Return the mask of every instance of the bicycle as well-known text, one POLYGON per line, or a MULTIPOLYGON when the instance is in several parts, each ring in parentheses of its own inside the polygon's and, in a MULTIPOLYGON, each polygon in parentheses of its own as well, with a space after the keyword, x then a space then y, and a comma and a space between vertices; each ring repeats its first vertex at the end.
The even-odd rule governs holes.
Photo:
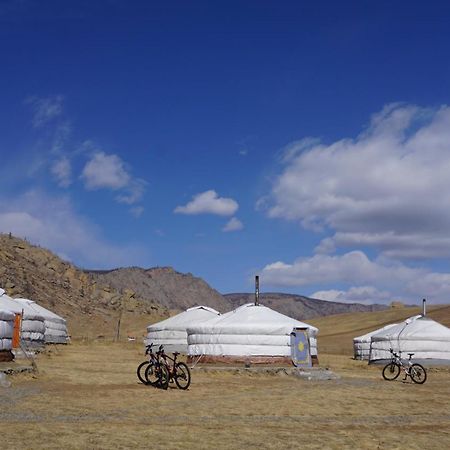
POLYGON ((169 378, 169 374, 165 364, 161 364, 160 357, 164 347, 160 346, 158 352, 155 354, 152 349, 153 343, 147 346, 145 354, 149 355, 149 359, 143 362, 138 366, 137 371, 137 375, 139 379, 143 384, 147 385, 151 385, 155 387, 163 387, 167 385, 169 378))
MULTIPOLYGON (((181 362, 177 362, 177 356, 181 353, 177 352, 173 352, 173 358, 165 354, 163 347, 161 345, 162 349, 160 356, 162 363, 166 368, 168 373, 168 377, 166 385, 161 387, 167 388, 169 383, 174 381, 178 388, 184 390, 188 389, 190 385, 191 381, 191 375, 190 371, 188 367, 185 363, 181 362)), ((145 376, 147 377, 147 371, 151 371, 149 366, 146 370, 145 376)))
POLYGON ((406 380, 408 376, 411 378, 414 383, 421 384, 425 382, 427 378, 427 374, 425 368, 421 365, 417 363, 412 363, 411 360, 414 353, 408 353, 409 357, 406 365, 403 361, 401 357, 401 353, 399 350, 399 354, 395 353, 391 347, 390 351, 391 355, 391 361, 383 368, 382 375, 384 379, 388 381, 392 381, 396 379, 399 375, 401 371, 404 371, 405 376, 404 376, 403 380, 406 380))

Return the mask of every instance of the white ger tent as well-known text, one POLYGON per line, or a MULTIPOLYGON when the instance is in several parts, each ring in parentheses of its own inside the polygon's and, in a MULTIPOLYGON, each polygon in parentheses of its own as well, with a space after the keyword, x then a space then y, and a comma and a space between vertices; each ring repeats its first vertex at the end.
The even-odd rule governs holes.
POLYGON ((190 325, 187 330, 188 336, 188 354, 191 360, 200 357, 200 361, 209 362, 282 362, 290 361, 291 357, 290 335, 294 328, 299 327, 308 329, 312 359, 317 361, 317 344, 316 335, 319 329, 279 313, 265 306, 251 303, 239 307, 235 310, 206 322, 190 325))
POLYGON ((438 364, 450 364, 450 329, 443 325, 425 316, 415 316, 387 330, 374 334, 371 338, 370 362, 384 361, 390 359, 390 347, 396 352, 402 351, 402 358, 408 358, 408 353, 414 353, 413 359, 419 362, 431 365, 438 364))
POLYGON ((66 320, 60 316, 39 305, 35 302, 31 300, 22 298, 17 298, 16 301, 31 308, 33 310, 44 317, 45 330, 44 337, 45 344, 66 344, 68 341, 68 334, 66 320))
POLYGON ((367 360, 369 359, 371 343, 371 337, 375 334, 388 329, 398 324, 390 324, 383 327, 375 330, 363 335, 353 338, 354 355, 354 359, 363 360, 367 360))
POLYGON ((196 306, 167 319, 147 327, 147 336, 145 342, 147 346, 152 343, 157 347, 162 344, 166 352, 173 352, 177 351, 183 353, 187 353, 187 334, 186 330, 188 326, 206 321, 212 318, 219 316, 220 313, 212 308, 205 306, 196 306))
POLYGON ((0 352, 5 351, 11 350, 12 346, 12 339, 13 335, 15 314, 12 312, 0 306, 0 352))
POLYGON ((20 337, 22 342, 28 347, 38 347, 43 346, 44 342, 45 325, 43 316, 32 309, 28 306, 17 301, 6 295, 4 290, 0 288, 0 309, 6 309, 16 314, 22 314, 23 312, 21 327, 21 333, 20 337))

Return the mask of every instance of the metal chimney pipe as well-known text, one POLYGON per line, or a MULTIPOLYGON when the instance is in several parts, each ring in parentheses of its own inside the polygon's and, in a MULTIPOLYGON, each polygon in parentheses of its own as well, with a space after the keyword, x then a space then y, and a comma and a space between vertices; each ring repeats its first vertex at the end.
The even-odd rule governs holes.
POLYGON ((259 306, 259 275, 255 276, 255 306, 259 306))
POLYGON ((422 315, 425 316, 426 316, 426 299, 423 299, 422 311, 422 315))

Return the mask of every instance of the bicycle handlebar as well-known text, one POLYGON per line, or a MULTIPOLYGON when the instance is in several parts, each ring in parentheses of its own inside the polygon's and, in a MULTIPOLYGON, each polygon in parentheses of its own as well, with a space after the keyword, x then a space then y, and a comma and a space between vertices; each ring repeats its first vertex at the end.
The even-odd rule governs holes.
POLYGON ((392 348, 390 348, 390 352, 394 357, 401 358, 402 351, 399 350, 398 354, 395 352, 394 352, 392 348))
POLYGON ((146 346, 146 348, 145 355, 149 354, 149 352, 150 354, 153 346, 153 343, 150 343, 152 344, 146 346))

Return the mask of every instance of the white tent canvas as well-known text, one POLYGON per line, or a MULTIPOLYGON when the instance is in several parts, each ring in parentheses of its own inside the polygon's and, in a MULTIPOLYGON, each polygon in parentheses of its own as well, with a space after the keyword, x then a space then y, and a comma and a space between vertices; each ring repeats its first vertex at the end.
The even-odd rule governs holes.
POLYGON ((215 357, 256 357, 268 360, 276 357, 291 358, 290 336, 294 328, 299 327, 308 329, 312 357, 317 357, 317 345, 316 336, 318 329, 310 325, 291 318, 262 305, 255 305, 251 303, 241 306, 235 310, 206 322, 189 326, 187 330, 188 336, 188 355, 192 357, 204 355, 215 357))
POLYGON ((415 316, 396 326, 372 335, 371 339, 370 362, 383 361, 390 359, 390 347, 396 352, 401 351, 404 358, 408 357, 407 353, 414 353, 413 359, 419 362, 431 364, 450 364, 450 329, 443 325, 425 316, 415 316))
POLYGON ((12 340, 14 328, 14 324, 15 314, 8 310, 0 308, 0 351, 11 350, 12 346, 12 340))
POLYGON ((66 320, 60 316, 45 308, 33 301, 28 299, 18 298, 16 301, 29 307, 37 313, 43 316, 44 318, 45 329, 44 338, 46 344, 66 344, 68 341, 68 336, 66 320))
POLYGON ((21 340, 28 346, 42 346, 44 343, 44 336, 45 330, 44 317, 32 309, 27 305, 23 304, 8 296, 3 289, 0 289, 0 309, 6 309, 16 314, 23 314, 21 328, 21 340))
POLYGON ((197 306, 188 309, 185 311, 160 322, 147 326, 147 336, 145 342, 147 346, 152 342, 155 346, 164 345, 166 352, 173 352, 177 351, 183 353, 187 353, 187 334, 186 330, 188 326, 206 321, 214 317, 218 317, 220 313, 212 308, 205 306, 197 306))
POLYGON ((383 327, 375 330, 366 334, 353 338, 354 355, 354 359, 363 360, 368 360, 370 355, 371 339, 372 335, 388 329, 398 324, 390 324, 383 327))

